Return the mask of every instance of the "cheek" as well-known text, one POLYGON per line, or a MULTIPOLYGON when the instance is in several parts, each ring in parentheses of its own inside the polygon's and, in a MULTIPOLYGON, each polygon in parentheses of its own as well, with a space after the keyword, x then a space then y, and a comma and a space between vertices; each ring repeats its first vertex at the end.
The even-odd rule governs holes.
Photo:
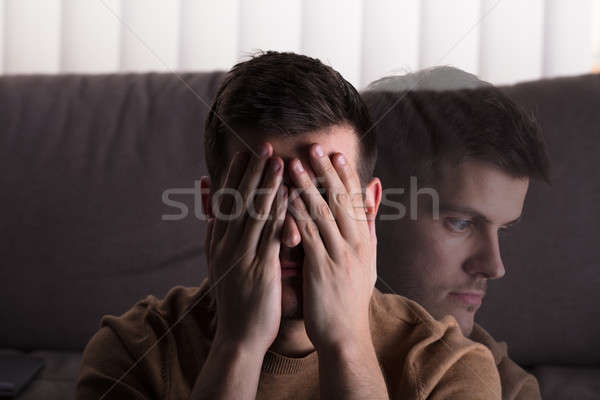
POLYGON ((423 223, 420 229, 415 231, 412 247, 414 256, 413 263, 414 274, 419 276, 422 287, 428 291, 428 297, 436 297, 443 296, 445 291, 454 287, 457 282, 462 282, 462 266, 466 259, 465 254, 465 242, 463 238, 452 237, 445 232, 439 221, 429 221, 429 223, 423 223))

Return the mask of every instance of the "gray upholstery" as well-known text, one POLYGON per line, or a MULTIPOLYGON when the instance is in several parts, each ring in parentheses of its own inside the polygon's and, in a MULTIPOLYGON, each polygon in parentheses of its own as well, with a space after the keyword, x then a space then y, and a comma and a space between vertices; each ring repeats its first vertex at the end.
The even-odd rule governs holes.
POLYGON ((479 315, 480 321, 493 335, 509 342, 511 355, 520 362, 527 364, 572 364, 591 365, 600 363, 600 246, 600 171, 597 164, 600 151, 600 75, 525 83, 506 90, 520 104, 534 112, 540 123, 547 141, 552 165, 552 185, 534 183, 529 191, 522 220, 504 240, 503 252, 507 273, 503 280, 491 282, 489 294, 479 315))
MULTIPOLYGON (((1 254, 5 267, 0 270, 0 282, 4 282, 0 307, 1 322, 0 341, 2 346, 24 349, 81 350, 99 325, 100 316, 107 313, 121 313, 148 292, 163 296, 171 285, 198 283, 204 274, 203 223, 192 215, 180 221, 163 221, 160 216, 174 212, 162 202, 162 191, 172 187, 191 188, 204 172, 202 135, 204 118, 219 75, 207 74, 183 75, 184 82, 174 75, 135 74, 98 76, 21 76, 0 78, 0 179, 0 214, 1 254)), ((195 206, 191 194, 172 198, 195 206)))
POLYGON ((580 400, 590 400, 600 398, 600 368, 584 368, 572 367, 546 366, 542 365, 534 369, 533 373, 537 376, 541 383, 541 391, 543 399, 580 400))
MULTIPOLYGON (((162 202, 163 191, 170 188, 191 188, 204 172, 202 133, 207 107, 222 75, 197 73, 178 76, 167 74, 27 76, 0 76, 0 247, 2 294, 0 306, 0 348, 43 354, 47 361, 46 369, 20 398, 70 398, 80 351, 98 327, 102 314, 120 314, 149 292, 162 297, 174 284, 197 285, 205 274, 202 221, 193 215, 195 204, 191 193, 172 197, 188 205, 191 215, 179 221, 163 221, 160 216, 178 211, 162 202)), ((525 220, 505 242, 506 279, 492 284, 479 320, 494 336, 509 343, 509 353, 538 374, 547 399, 579 398, 600 397, 597 381, 600 358, 600 292, 598 239, 600 235, 600 173, 596 165, 600 147, 600 76, 582 76, 573 78, 533 82, 506 89, 537 114, 546 133, 554 168, 554 186, 534 185, 527 199, 525 220)), ((383 249, 379 262, 394 262, 393 249, 383 249)), ((391 147, 383 140, 380 153, 391 147)))

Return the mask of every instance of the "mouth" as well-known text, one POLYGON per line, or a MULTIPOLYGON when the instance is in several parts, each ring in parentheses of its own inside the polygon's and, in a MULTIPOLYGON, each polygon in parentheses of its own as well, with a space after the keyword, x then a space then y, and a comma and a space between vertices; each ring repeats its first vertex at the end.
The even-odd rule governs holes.
POLYGON ((481 306, 483 297, 484 297, 485 293, 481 291, 464 291, 462 292, 453 292, 449 293, 450 298, 458 303, 467 307, 474 307, 478 308, 481 306))

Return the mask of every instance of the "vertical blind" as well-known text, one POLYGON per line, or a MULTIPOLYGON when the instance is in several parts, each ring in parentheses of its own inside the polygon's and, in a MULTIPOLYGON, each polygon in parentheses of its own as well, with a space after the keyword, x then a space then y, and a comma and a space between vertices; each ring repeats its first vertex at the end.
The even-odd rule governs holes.
POLYGON ((434 65, 453 65, 474 73, 486 80, 499 84, 539 78, 590 72, 598 51, 594 33, 600 21, 598 0, 284 0, 0 0, 0 74, 73 72, 94 73, 144 71, 203 71, 229 68, 255 51, 268 49, 292 51, 316 57, 333 66, 359 88, 386 74, 412 71, 434 65))

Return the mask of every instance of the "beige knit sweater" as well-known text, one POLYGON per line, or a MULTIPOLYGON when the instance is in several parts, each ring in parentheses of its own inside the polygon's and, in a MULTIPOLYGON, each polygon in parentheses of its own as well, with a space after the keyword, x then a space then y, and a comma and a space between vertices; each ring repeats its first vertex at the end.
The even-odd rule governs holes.
MULTIPOLYGON (((100 329, 85 348, 77 386, 77 400, 115 399, 187 399, 210 348, 212 335, 211 322, 214 314, 210 308, 206 283, 199 287, 174 287, 163 300, 150 296, 139 302, 122 316, 103 316, 100 329)), ((370 316, 373 342, 392 399, 458 399, 501 399, 499 375, 491 353, 486 347, 465 338, 453 318, 436 321, 418 304, 398 295, 383 294, 375 290, 371 301, 370 316)), ((269 351, 264 358, 256 399, 319 399, 318 359, 316 351, 303 358, 291 358, 269 351)))

